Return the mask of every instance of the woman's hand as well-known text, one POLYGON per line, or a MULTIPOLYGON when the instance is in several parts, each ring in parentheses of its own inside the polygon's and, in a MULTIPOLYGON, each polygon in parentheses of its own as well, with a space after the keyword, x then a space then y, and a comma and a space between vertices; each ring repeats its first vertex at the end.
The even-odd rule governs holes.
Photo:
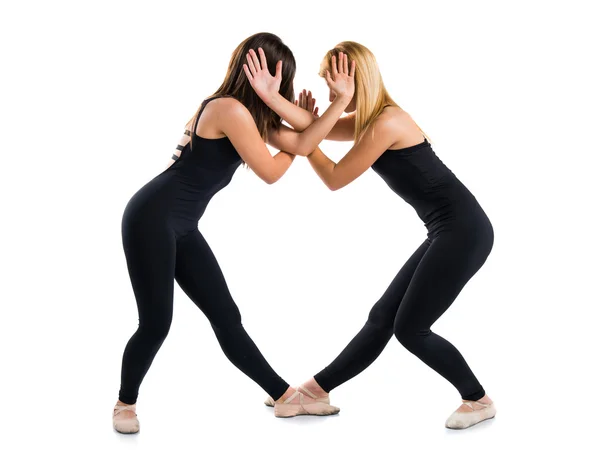
POLYGON ((298 99, 295 101, 295 105, 308 111, 311 112, 314 117, 319 117, 318 112, 318 107, 315 107, 316 100, 312 96, 311 90, 307 92, 305 88, 299 95, 298 99))
POLYGON ((259 46, 258 51, 260 56, 260 60, 252 48, 246 56, 248 64, 243 64, 243 68, 251 85, 259 97, 266 103, 274 96, 278 94, 280 85, 282 80, 282 61, 278 61, 276 65, 276 72, 275 77, 271 75, 268 69, 267 60, 263 50, 259 46))
POLYGON ((332 74, 327 69, 326 76, 327 86, 332 90, 337 97, 342 97, 350 101, 354 95, 355 87, 354 81, 355 67, 355 61, 353 60, 349 70, 348 61, 348 56, 340 51, 338 58, 334 55, 332 56, 331 63, 332 74))

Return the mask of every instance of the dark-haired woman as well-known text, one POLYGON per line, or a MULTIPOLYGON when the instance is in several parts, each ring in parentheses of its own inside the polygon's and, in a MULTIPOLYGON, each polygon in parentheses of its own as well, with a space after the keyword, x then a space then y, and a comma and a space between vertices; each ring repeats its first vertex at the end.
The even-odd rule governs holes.
POLYGON ((258 50, 261 64, 277 64, 270 70, 276 77, 273 83, 280 91, 280 96, 289 101, 294 100, 293 81, 295 73, 295 59, 289 48, 274 34, 261 33, 250 37, 241 43, 233 53, 224 82, 212 96, 205 100, 188 124, 170 166, 140 189, 130 200, 123 215, 122 228, 123 246, 139 313, 139 327, 127 344, 123 357, 119 399, 113 411, 113 427, 121 433, 134 433, 140 431, 135 407, 141 383, 169 330, 172 318, 174 280, 208 318, 224 353, 232 363, 264 389, 275 400, 275 416, 282 417, 309 414, 327 415, 337 413, 340 409, 311 398, 291 387, 271 368, 243 327, 239 311, 231 296, 218 263, 198 228, 198 222, 212 196, 228 184, 236 170, 243 162, 268 184, 276 182, 290 167, 295 154, 309 154, 330 131, 350 101, 354 91, 354 81, 347 71, 336 74, 331 80, 338 97, 322 117, 298 136, 285 152, 281 151, 273 157, 264 143, 282 126, 281 119, 255 93, 246 77, 245 61, 258 50))

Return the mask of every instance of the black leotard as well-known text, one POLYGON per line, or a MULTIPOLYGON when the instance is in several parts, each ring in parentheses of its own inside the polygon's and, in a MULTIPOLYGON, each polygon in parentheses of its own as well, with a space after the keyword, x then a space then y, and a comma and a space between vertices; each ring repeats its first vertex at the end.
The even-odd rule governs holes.
MULTIPOLYGON (((198 222, 212 197, 228 184, 242 160, 228 138, 208 139, 197 136, 195 130, 191 134, 192 142, 181 148, 181 154, 172 165, 141 188, 130 200, 123 215, 122 226, 123 244, 130 276, 138 307, 139 327, 126 346, 123 358, 119 399, 128 405, 136 402, 140 385, 154 358, 168 333, 172 319, 174 278, 191 299, 207 316, 224 352, 231 362, 255 381, 274 399, 281 398, 289 385, 274 372, 242 326, 240 313, 231 296, 220 268, 210 248, 198 230, 198 222)), ((177 394, 175 398, 182 398, 182 394, 177 394)))
POLYGON ((401 269, 381 298, 373 307, 363 328, 332 363, 314 377, 322 388, 329 391, 361 372, 373 362, 382 351, 393 334, 411 352, 453 384, 464 399, 475 400, 483 397, 485 392, 462 356, 452 344, 431 331, 430 327, 450 306, 465 285, 484 263, 492 248, 494 235, 490 221, 472 194, 443 163, 434 152, 429 142, 425 142, 403 149, 385 151, 372 166, 373 170, 382 177, 391 189, 413 207, 427 228, 427 238, 401 269))

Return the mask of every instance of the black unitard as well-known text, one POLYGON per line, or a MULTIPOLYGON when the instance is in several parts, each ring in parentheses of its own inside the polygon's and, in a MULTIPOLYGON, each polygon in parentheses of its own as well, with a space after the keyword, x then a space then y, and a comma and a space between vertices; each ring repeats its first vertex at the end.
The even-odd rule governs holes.
POLYGON ((470 278, 480 269, 492 249, 494 234, 490 221, 474 197, 436 155, 427 139, 422 143, 403 149, 385 151, 372 166, 373 170, 382 177, 391 189, 414 208, 428 230, 427 238, 401 269, 383 295, 373 307, 363 328, 332 363, 316 375, 315 379, 325 391, 329 391, 362 372, 377 358, 393 335, 411 352, 455 386, 465 400, 479 400, 486 393, 460 353, 452 344, 430 330, 431 325, 448 309, 470 278))
POLYGON ((123 357, 119 399, 126 404, 136 403, 140 385, 152 362, 168 333, 172 319, 174 279, 195 304, 202 310, 209 320, 222 349, 231 362, 257 383, 274 399, 281 398, 289 385, 273 371, 243 327, 239 311, 231 296, 220 268, 210 248, 198 229, 198 222, 213 195, 228 184, 242 160, 228 138, 212 139, 201 138, 192 131, 192 149, 189 144, 181 149, 181 155, 171 166, 140 189, 130 200, 123 215, 122 226, 123 246, 139 312, 139 327, 127 344, 123 357))

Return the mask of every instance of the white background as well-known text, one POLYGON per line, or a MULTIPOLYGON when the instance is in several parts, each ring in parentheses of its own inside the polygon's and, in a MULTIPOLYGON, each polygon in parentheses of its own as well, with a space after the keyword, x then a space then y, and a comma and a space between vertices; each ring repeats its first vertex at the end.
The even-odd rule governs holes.
MULTIPOLYGON (((0 10, 2 203, 0 364, 1 425, 0 466, 14 467, 56 463, 62 466, 207 466, 320 467, 343 466, 540 466, 551 461, 577 467, 598 466, 598 227, 598 24, 592 1, 369 2, 223 2, 37 1, 3 2, 0 10), (264 392, 226 360, 203 314, 176 287, 174 323, 142 386, 138 406, 142 429, 136 437, 113 433, 110 414, 117 397, 123 348, 137 326, 137 313, 121 247, 120 224, 123 208, 133 193, 165 167, 190 115, 222 81, 231 52, 246 37, 261 30, 279 34, 297 59, 296 89, 311 88, 321 109, 326 109, 328 90, 316 73, 324 53, 342 39, 361 42, 375 52, 388 90, 431 137, 438 155, 474 193, 494 223, 497 241, 489 260, 433 329, 459 348, 499 409, 496 419, 463 432, 445 430, 444 420, 461 402, 455 389, 393 340, 369 370, 332 392, 332 402, 343 409, 338 417, 277 420, 263 404, 264 392)), ((291 384, 301 383, 331 361, 362 326, 371 307, 426 233, 418 217, 371 170, 340 192, 328 192, 303 158, 299 157, 279 183, 267 187, 252 172, 239 168, 230 185, 214 197, 199 225, 218 258, 249 333, 276 370, 291 384)), ((348 144, 325 142, 322 149, 336 161, 348 151, 348 144)))

